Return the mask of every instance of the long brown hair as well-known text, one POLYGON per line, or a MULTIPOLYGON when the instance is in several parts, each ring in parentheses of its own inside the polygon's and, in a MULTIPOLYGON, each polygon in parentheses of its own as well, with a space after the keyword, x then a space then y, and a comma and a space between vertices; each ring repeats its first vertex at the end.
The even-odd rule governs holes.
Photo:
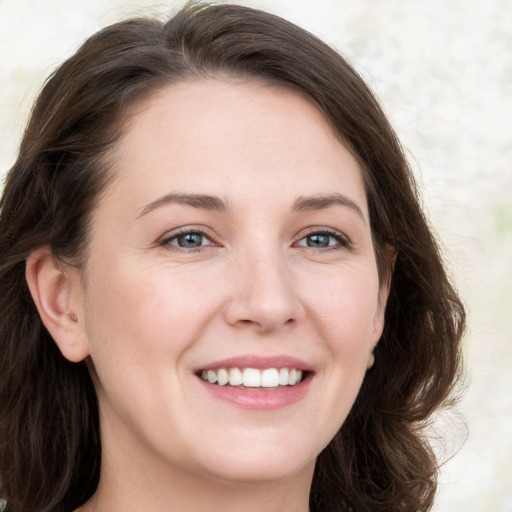
POLYGON ((282 85, 299 92, 322 111, 343 143, 353 152, 363 168, 373 237, 381 280, 390 278, 385 251, 392 245, 396 254, 383 335, 375 351, 376 363, 366 376, 358 398, 342 428, 318 458, 310 498, 311 511, 423 511, 432 508, 438 465, 423 431, 434 411, 448 401, 460 372, 460 342, 464 327, 464 309, 446 274, 436 240, 423 215, 412 176, 398 140, 372 93, 343 57, 309 33, 276 16, 242 6, 201 4, 184 8, 167 22, 142 18, 120 22, 96 33, 48 79, 35 105, 15 163, 8 174, 0 214, 0 493, 9 512, 68 512, 85 502, 95 491, 99 477, 101 451, 96 394, 85 363, 71 363, 63 358, 40 320, 25 281, 25 261, 32 250, 48 243, 55 257, 80 266, 87 257, 88 219, 109 178, 107 152, 119 139, 128 108, 161 88, 183 80, 217 76, 252 78, 282 85))

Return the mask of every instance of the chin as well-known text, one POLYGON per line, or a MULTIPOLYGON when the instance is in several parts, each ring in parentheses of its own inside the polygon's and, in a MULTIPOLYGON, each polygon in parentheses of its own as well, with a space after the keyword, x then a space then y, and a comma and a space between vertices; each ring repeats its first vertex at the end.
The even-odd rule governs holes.
POLYGON ((224 481, 240 483, 263 482, 275 482, 288 480, 301 475, 313 473, 317 455, 321 449, 315 450, 301 442, 290 445, 290 435, 287 442, 281 439, 276 442, 267 441, 263 444, 261 439, 255 440, 251 443, 232 443, 229 449, 220 453, 210 454, 209 458, 202 458, 203 466, 211 476, 224 481))
POLYGON ((209 473, 216 479, 234 484, 269 483, 276 483, 296 478, 300 475, 308 474, 312 475, 316 460, 296 462, 289 456, 288 459, 271 459, 252 461, 234 461, 229 467, 226 465, 217 465, 214 472, 209 473))

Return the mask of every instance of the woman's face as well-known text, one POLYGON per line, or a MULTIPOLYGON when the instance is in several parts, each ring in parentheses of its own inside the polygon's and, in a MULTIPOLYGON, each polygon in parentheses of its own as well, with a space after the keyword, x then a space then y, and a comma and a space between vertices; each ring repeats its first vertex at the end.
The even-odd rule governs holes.
POLYGON ((212 80, 185 83, 164 89, 133 112, 125 133, 112 156, 114 178, 92 217, 90 247, 81 298, 85 342, 94 364, 101 416, 104 460, 160 468, 237 482, 311 476, 315 459, 343 423, 357 395, 383 326, 384 287, 379 286, 361 169, 348 150, 340 143, 317 108, 295 93, 273 86, 212 80))

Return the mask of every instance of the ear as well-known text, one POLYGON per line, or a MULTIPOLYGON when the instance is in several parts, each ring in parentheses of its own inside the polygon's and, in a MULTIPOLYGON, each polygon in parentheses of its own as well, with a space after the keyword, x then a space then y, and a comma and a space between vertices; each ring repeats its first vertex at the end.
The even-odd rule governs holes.
POLYGON ((396 258, 396 248, 390 244, 386 244, 383 251, 383 255, 386 260, 386 269, 385 273, 382 277, 379 288, 379 292, 377 308, 373 322, 371 334, 372 336, 372 346, 368 361, 367 368, 371 368, 373 366, 375 359, 373 351, 381 337, 384 329, 385 321, 385 316, 386 306, 390 291, 391 284, 396 258))
POLYGON ((26 263, 26 281, 42 321, 65 358, 73 362, 78 362, 86 358, 89 354, 88 344, 83 328, 83 314, 77 298, 81 296, 81 288, 78 271, 72 267, 66 268, 55 259, 49 247, 45 246, 33 251, 29 256, 26 263))

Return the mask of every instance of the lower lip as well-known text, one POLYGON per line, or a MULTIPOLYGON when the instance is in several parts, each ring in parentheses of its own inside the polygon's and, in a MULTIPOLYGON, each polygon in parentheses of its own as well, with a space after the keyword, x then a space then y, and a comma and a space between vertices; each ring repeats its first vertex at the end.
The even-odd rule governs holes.
POLYGON ((240 408, 251 410, 262 410, 260 411, 274 410, 286 407, 298 402, 304 398, 309 388, 312 379, 312 375, 308 375, 304 380, 293 386, 286 386, 265 390, 264 388, 244 389, 228 386, 222 386, 210 383, 199 378, 200 383, 216 398, 230 403, 240 408))

